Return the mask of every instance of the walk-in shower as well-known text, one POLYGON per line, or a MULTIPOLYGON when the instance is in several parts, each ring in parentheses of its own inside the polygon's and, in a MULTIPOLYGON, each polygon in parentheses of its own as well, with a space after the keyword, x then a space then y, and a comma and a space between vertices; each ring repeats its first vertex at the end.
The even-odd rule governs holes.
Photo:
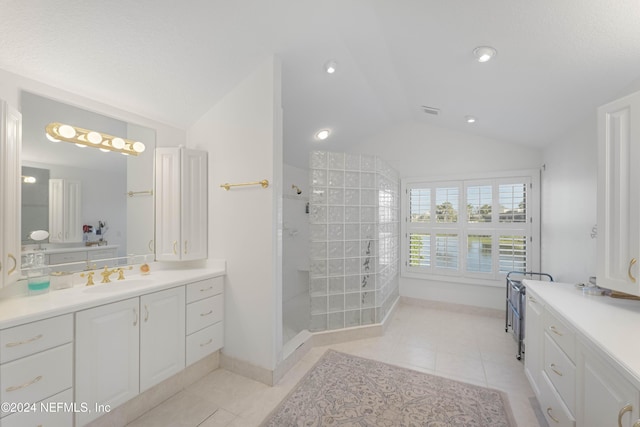
POLYGON ((377 156, 316 151, 310 154, 309 171, 289 167, 285 168, 285 191, 291 179, 302 178, 302 174, 307 173, 308 185, 300 195, 285 194, 283 218, 284 223, 283 250, 284 261, 283 318, 283 341, 287 342, 296 330, 291 320, 306 317, 305 329, 311 332, 333 330, 380 323, 398 297, 399 223, 399 174, 377 156), (306 225, 299 221, 300 207, 304 207, 306 225), (294 265, 308 266, 308 270, 301 266, 294 274, 294 265), (293 208, 298 199, 300 206, 293 208))

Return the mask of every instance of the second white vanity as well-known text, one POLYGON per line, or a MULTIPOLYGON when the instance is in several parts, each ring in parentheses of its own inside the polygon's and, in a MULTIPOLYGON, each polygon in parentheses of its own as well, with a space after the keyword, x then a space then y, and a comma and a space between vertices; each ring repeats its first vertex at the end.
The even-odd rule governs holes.
POLYGON ((525 344, 525 373, 530 382, 549 425, 558 426, 600 427, 605 426, 640 427, 640 342, 635 337, 637 326, 640 322, 640 301, 617 299, 606 296, 584 295, 582 290, 571 284, 525 280, 527 295, 525 344))
POLYGON ((0 299, 0 400, 8 406, 2 408, 0 424, 4 426, 42 425, 67 426, 83 426, 220 349, 224 345, 223 318, 224 267, 169 270, 157 270, 153 265, 150 276, 134 275, 120 282, 112 275, 112 282, 90 286, 81 285, 36 296, 0 299))

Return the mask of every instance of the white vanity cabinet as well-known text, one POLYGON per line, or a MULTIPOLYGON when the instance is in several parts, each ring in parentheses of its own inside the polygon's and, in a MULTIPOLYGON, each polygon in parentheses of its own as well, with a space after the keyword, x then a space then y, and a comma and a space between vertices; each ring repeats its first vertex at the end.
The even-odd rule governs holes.
MULTIPOLYGON (((92 408, 97 404, 110 405, 114 408, 139 394, 139 347, 140 321, 139 298, 136 297, 78 312, 75 316, 76 328, 75 372, 75 398, 77 403, 86 403, 92 408)), ((95 411, 76 414, 76 426, 82 426, 103 414, 95 411)))
POLYGON ((186 316, 186 364, 189 365, 223 347, 224 337, 223 317, 224 313, 224 277, 216 277, 192 283, 186 286, 187 305, 186 316))
POLYGON ((619 426, 624 427, 640 427, 639 417, 640 391, 629 382, 615 369, 601 357, 587 348, 587 345, 578 345, 577 404, 577 425, 585 427, 619 426))
POLYGON ((72 425, 72 412, 48 413, 41 410, 47 401, 72 405, 73 398, 73 316, 68 314, 5 329, 0 331, 0 402, 11 405, 31 405, 28 411, 22 410, 10 414, 2 411, 1 426, 45 425, 64 426, 72 425))
POLYGON ((543 307, 537 296, 529 291, 526 296, 526 311, 525 334, 525 341, 526 355, 524 359, 524 365, 525 373, 536 395, 539 395, 541 375, 542 372, 544 327, 543 324, 543 307))
MULTIPOLYGON (((165 290, 86 310, 76 313, 76 403, 87 402, 91 408, 98 404, 114 408, 185 368, 185 289, 183 285, 165 290)), ((83 425, 103 414, 98 412, 78 414, 78 425, 83 425)))
POLYGON ((207 151, 193 150, 182 147, 169 147, 155 149, 155 243, 156 259, 162 261, 207 259, 208 232, 207 203, 207 151))
POLYGON ((20 276, 21 220, 19 211, 21 203, 21 164, 20 159, 21 147, 22 123, 21 114, 14 108, 10 106, 4 101, 0 100, 0 287, 15 283, 20 276))
POLYGON ((144 391, 184 369, 185 365, 185 349, 184 345, 185 339, 185 286, 174 288, 145 295, 140 298, 141 321, 140 342, 140 392, 144 391))
POLYGON ((65 179, 49 179, 49 241, 52 243, 65 243, 82 242, 81 190, 81 185, 80 181, 69 180, 65 179))
POLYGON ((637 359, 637 347, 630 333, 640 319, 640 314, 632 304, 637 302, 624 301, 598 296, 585 296, 574 285, 551 282, 527 282, 527 307, 525 373, 531 384, 549 426, 565 426, 598 427, 607 426, 640 427, 640 368, 633 374, 623 365, 637 359), (620 362, 615 358, 623 351, 626 362, 620 362))
POLYGON ((640 127, 640 91, 598 108, 598 199, 597 216, 598 220, 597 259, 597 278, 599 286, 635 295, 640 295, 640 212, 640 127))

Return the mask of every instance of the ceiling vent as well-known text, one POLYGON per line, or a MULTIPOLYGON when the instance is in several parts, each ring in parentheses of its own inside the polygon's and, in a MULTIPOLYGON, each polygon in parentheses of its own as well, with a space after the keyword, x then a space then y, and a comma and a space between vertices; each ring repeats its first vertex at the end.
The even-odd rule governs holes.
POLYGON ((440 114, 440 109, 423 105, 421 107, 424 113, 432 115, 437 116, 440 114))

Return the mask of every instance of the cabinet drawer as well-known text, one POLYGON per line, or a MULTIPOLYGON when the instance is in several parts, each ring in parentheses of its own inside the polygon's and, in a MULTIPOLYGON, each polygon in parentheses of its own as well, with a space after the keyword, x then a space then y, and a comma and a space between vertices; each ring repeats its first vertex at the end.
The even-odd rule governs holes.
POLYGON ((544 371, 541 375, 540 388, 540 406, 549 426, 568 427, 575 427, 575 420, 566 406, 565 406, 560 397, 556 392, 548 377, 544 371))
POLYGON ((187 303, 216 295, 223 292, 224 284, 224 276, 220 276, 218 277, 212 278, 192 283, 187 286, 187 303))
MULTIPOLYGON (((73 389, 69 389, 36 404, 35 411, 15 413, 2 419, 2 427, 15 427, 36 426, 59 427, 68 427, 73 425, 73 389)), ((81 408, 77 404, 76 408, 81 408)))
POLYGON ((547 332, 545 333, 544 350, 544 370, 571 413, 575 415, 575 366, 564 353, 547 332))
POLYGON ((69 343, 62 346, 47 350, 0 366, 0 401, 5 402, 37 402, 64 390, 72 387, 73 346, 69 343))
POLYGON ((224 343, 224 335, 223 322, 219 322, 213 325, 187 336, 186 343, 186 364, 189 365, 223 347, 224 343))
POLYGON ((64 344, 73 340, 73 319, 72 314, 65 315, 26 324, 6 329, 0 331, 0 363, 4 363, 64 344))
POLYGON ((52 265, 67 263, 85 261, 87 258, 87 251, 79 251, 77 252, 57 253, 53 253, 49 255, 49 264, 52 265))
POLYGON ((187 330, 187 334, 190 334, 222 320, 223 318, 223 294, 218 294, 218 295, 197 301, 187 305, 187 315, 186 320, 187 330))
POLYGON ((546 309, 544 317, 544 326, 545 330, 549 335, 558 345, 571 361, 575 363, 575 332, 563 321, 546 309))

